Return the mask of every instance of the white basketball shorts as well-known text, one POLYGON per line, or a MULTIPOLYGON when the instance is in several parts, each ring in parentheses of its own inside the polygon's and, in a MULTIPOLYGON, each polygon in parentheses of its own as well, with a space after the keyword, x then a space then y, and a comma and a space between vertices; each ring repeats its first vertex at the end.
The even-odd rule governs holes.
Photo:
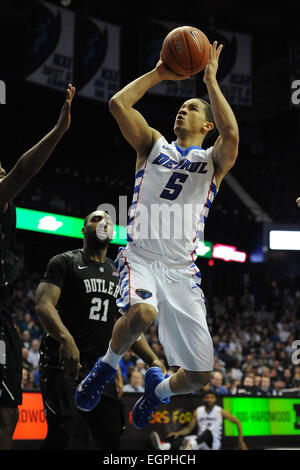
POLYGON ((130 248, 121 248, 115 262, 119 275, 121 296, 117 301, 120 313, 125 314, 132 305, 139 303, 151 304, 158 312, 158 334, 159 340, 163 347, 169 366, 178 366, 190 371, 212 371, 214 358, 213 345, 206 321, 206 311, 204 295, 200 286, 201 275, 194 263, 191 267, 171 268, 158 259, 152 261, 130 248))

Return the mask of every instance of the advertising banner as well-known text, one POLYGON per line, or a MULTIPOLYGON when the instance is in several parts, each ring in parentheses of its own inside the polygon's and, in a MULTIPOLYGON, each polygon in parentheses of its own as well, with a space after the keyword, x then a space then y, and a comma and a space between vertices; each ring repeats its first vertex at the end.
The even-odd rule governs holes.
POLYGON ((119 81, 120 71, 120 27, 91 18, 77 16, 76 23, 74 63, 74 81, 78 90, 78 94, 89 98, 106 102, 119 90, 120 85, 119 81))
MULTIPOLYGON (((300 398, 264 398, 232 397, 231 398, 223 397, 223 406, 242 422, 243 435, 248 436, 300 435, 300 398)), ((238 436, 236 426, 228 421, 225 421, 225 436, 238 436)))
POLYGON ((43 406, 42 395, 39 393, 34 393, 27 392, 23 394, 23 403, 19 407, 19 417, 18 421, 13 438, 13 439, 18 440, 38 440, 45 439, 47 432, 47 424, 44 412, 43 406))
POLYGON ((75 14, 71 11, 66 10, 44 2, 36 2, 30 41, 28 46, 29 54, 27 61, 29 65, 29 69, 27 72, 27 80, 42 85, 57 89, 66 90, 67 84, 73 82, 73 64, 74 42, 75 14))
POLYGON ((65 91, 68 83, 72 83, 76 86, 77 94, 89 98, 100 101, 106 102, 119 90, 120 60, 120 27, 75 13, 45 2, 36 2, 31 36, 29 46, 27 80, 38 84, 65 91))
MULTIPOLYGON (((300 436, 300 398, 284 397, 273 398, 249 397, 223 397, 219 396, 217 404, 230 412, 241 421, 244 436, 300 436)), ((191 421, 193 412, 196 408, 202 404, 201 395, 197 393, 172 397, 169 404, 160 406, 153 414, 147 426, 141 430, 136 429, 132 424, 132 409, 137 400, 141 397, 141 393, 125 393, 122 397, 126 422, 126 428, 121 440, 121 449, 150 449, 150 433, 155 430, 164 438, 168 433, 180 430, 191 421)), ((37 392, 24 392, 23 397, 23 403, 19 408, 19 420, 13 438, 17 440, 44 440, 47 433, 47 424, 43 408, 42 395, 37 392)), ((224 438, 238 436, 236 425, 224 419, 224 438)))

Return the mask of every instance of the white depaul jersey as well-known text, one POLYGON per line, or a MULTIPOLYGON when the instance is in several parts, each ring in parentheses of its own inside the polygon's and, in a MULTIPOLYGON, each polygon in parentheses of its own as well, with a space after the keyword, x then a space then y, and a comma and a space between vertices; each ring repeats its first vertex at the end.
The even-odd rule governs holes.
POLYGON ((130 211, 127 229, 127 240, 129 249, 139 248, 145 253, 151 254, 155 257, 167 258, 169 263, 177 263, 181 265, 191 265, 197 257, 196 253, 198 241, 203 239, 204 226, 208 213, 217 191, 212 154, 212 147, 206 150, 196 146, 192 146, 185 149, 180 148, 175 141, 170 144, 162 135, 155 143, 143 167, 138 170, 136 174, 132 205, 130 211))
POLYGON ((210 412, 207 412, 205 406, 201 406, 196 409, 196 416, 198 428, 198 435, 202 434, 206 429, 210 430, 213 436, 213 450, 221 446, 221 441, 223 429, 223 424, 222 409, 219 405, 215 405, 210 412))

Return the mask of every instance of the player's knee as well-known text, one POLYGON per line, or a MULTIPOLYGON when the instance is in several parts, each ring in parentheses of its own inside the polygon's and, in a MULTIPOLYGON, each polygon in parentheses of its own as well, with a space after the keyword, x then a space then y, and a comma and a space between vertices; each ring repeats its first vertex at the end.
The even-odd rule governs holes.
POLYGON ((137 304, 131 307, 130 316, 130 329, 134 332, 138 333, 143 331, 149 327, 153 322, 155 320, 157 313, 156 309, 150 305, 144 304, 137 304))
POLYGON ((202 371, 191 371, 187 372, 189 382, 192 388, 195 390, 199 389, 203 387, 209 383, 211 373, 207 371, 202 372, 202 371))

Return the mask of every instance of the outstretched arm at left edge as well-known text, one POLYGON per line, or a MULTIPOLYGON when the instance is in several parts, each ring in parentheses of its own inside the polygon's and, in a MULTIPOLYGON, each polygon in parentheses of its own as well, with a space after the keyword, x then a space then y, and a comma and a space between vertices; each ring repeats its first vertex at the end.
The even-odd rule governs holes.
POLYGON ((8 202, 16 197, 20 192, 40 170, 47 161, 53 152, 55 148, 67 130, 69 129, 71 120, 71 105, 75 92, 75 88, 69 83, 67 91, 67 95, 61 110, 59 118, 56 124, 49 133, 42 138, 39 142, 21 156, 12 169, 3 180, 0 186, 0 212, 4 213, 8 202))
POLYGON ((229 104, 225 98, 217 82, 216 75, 218 68, 218 61, 223 45, 219 45, 218 49, 216 40, 213 45, 210 45, 209 58, 205 71, 203 80, 206 84, 215 121, 218 130, 220 135, 214 145, 213 150, 213 157, 217 186, 219 186, 226 173, 232 168, 236 160, 238 152, 239 134, 238 125, 234 114, 229 104))

